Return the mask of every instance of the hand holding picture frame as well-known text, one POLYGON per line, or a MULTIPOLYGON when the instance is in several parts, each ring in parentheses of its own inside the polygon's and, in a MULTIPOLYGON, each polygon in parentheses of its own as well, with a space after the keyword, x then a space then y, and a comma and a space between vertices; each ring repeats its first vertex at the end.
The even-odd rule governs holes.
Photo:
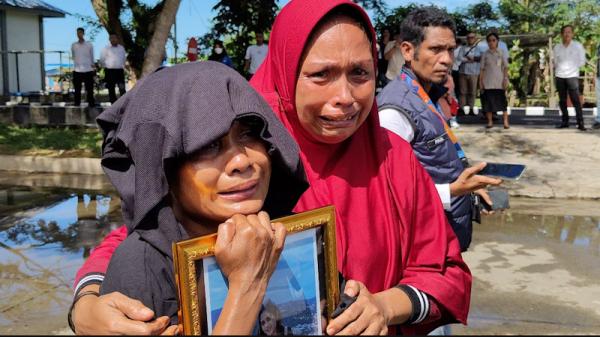
MULTIPOLYGON (((335 211, 333 205, 273 220, 285 224, 287 231, 286 241, 277 266, 269 282, 263 303, 263 309, 257 318, 256 333, 268 334, 268 330, 274 327, 271 323, 277 321, 278 334, 310 335, 323 334, 322 316, 329 319, 340 299, 339 281, 337 266, 335 228, 335 211)), ((173 243, 173 252, 179 300, 178 322, 183 325, 183 335, 205 335, 211 333, 223 306, 227 292, 227 283, 214 257, 214 248, 216 241, 216 234, 209 235, 173 243)))

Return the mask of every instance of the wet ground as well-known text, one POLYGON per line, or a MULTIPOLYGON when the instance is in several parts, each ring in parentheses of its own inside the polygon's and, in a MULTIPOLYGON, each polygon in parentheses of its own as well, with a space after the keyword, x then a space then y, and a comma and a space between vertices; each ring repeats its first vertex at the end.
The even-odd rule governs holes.
MULTIPOLYGON (((2 185, 0 189, 0 334, 53 334, 66 328, 66 313, 72 298, 72 285, 75 273, 93 248, 110 229, 120 223, 120 210, 117 198, 111 190, 84 190, 64 189, 53 187, 23 187, 2 185)), ((85 178, 70 177, 67 181, 80 180, 85 178)), ((94 182, 102 186, 104 182, 94 182)))
POLYGON ((463 255, 474 276, 470 314, 468 327, 453 325, 452 332, 458 334, 600 334, 600 201, 581 201, 546 199, 513 199, 511 210, 483 218, 482 224, 475 224, 474 237, 470 250, 463 255))
MULTIPOLYGON (((600 201, 511 198, 511 209, 484 218, 482 224, 475 224, 473 244, 464 257, 471 269, 474 277, 469 326, 452 325, 453 334, 600 334, 600 201)), ((5 185, 10 181, 17 182, 20 177, 16 176, 0 181, 0 210, 0 334, 60 334, 69 333, 66 322, 66 313, 72 297, 71 288, 75 273, 96 243, 112 228, 120 223, 118 199, 102 177, 87 182, 87 190, 62 189, 48 186, 42 187, 31 178, 20 182, 35 187, 19 187, 5 185)), ((42 181, 49 181, 47 177, 37 177, 42 181)))

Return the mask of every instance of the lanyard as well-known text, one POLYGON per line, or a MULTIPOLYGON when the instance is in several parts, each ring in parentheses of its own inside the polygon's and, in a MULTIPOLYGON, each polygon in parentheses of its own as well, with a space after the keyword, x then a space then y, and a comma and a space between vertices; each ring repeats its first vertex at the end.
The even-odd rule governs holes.
POLYGON ((466 160, 466 156, 460 145, 456 136, 449 127, 444 118, 439 111, 439 106, 435 105, 434 104, 429 96, 420 84, 415 80, 411 76, 406 70, 403 70, 401 74, 401 78, 411 89, 427 106, 441 121, 445 131, 451 141, 454 145, 457 151, 458 155, 461 160, 466 160))

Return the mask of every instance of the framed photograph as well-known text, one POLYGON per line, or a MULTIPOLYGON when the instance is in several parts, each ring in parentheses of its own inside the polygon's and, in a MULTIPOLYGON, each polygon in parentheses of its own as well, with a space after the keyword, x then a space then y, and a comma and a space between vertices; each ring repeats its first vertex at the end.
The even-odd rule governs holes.
MULTIPOLYGON (((323 318, 329 319, 339 301, 340 293, 337 266, 335 228, 335 213, 333 205, 273 220, 284 224, 288 231, 284 248, 277 266, 269 282, 261 309, 256 321, 254 335, 323 335, 323 318)), ((173 243, 173 252, 179 300, 178 318, 185 335, 210 335, 222 309, 228 289, 228 284, 214 257, 216 234, 214 234, 173 243)))

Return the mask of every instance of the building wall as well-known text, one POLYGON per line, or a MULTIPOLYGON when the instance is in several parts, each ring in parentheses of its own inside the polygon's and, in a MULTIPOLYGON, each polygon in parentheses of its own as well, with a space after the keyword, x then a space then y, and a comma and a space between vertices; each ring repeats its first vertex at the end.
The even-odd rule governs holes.
MULTIPOLYGON (((40 50, 40 23, 39 16, 26 13, 20 11, 6 10, 6 44, 8 50, 40 50)), ((38 91, 42 90, 41 56, 39 53, 31 54, 24 53, 19 55, 19 86, 20 92, 38 91)), ((9 92, 17 92, 17 80, 16 61, 15 54, 8 54, 9 92)))
MULTIPOLYGON (((7 56, 4 54, 0 54, 0 96, 5 94, 4 88, 8 85, 4 75, 4 69, 7 68, 7 56)), ((6 48, 5 13, 6 14, 4 10, 0 10, 0 50, 5 50, 6 48)))

